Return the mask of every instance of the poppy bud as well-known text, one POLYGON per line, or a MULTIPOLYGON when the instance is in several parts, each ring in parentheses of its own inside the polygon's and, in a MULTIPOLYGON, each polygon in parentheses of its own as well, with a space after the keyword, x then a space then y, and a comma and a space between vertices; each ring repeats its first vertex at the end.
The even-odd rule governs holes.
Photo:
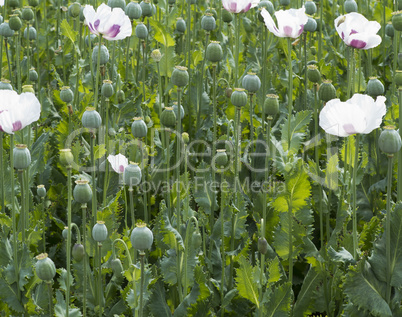
POLYGON ((26 21, 30 21, 34 18, 34 14, 32 8, 29 6, 25 6, 22 10, 21 17, 26 21))
POLYGON ((108 98, 112 97, 114 93, 114 89, 112 83, 112 81, 108 80, 104 80, 103 83, 101 90, 101 93, 103 97, 108 98))
POLYGON ((74 160, 73 154, 71 153, 71 149, 61 149, 60 151, 60 155, 59 160, 60 158, 60 163, 65 166, 70 166, 74 160))
POLYGON ((75 244, 73 247, 72 251, 72 255, 75 261, 80 262, 82 261, 85 255, 85 253, 84 246, 81 244, 75 244))
POLYGON ((63 86, 60 91, 60 98, 63 102, 67 103, 71 103, 73 99, 74 96, 72 91, 69 86, 63 86))
POLYGON ((267 94, 266 97, 264 104, 265 115, 273 117, 279 112, 279 107, 278 96, 274 94, 267 94))
POLYGON ((135 33, 138 38, 141 39, 145 40, 147 38, 148 34, 148 30, 146 26, 142 22, 138 22, 138 23, 135 29, 135 33))
POLYGON ((402 11, 392 12, 392 24, 395 30, 400 31, 402 31, 402 11))
POLYGON ((20 30, 20 29, 22 26, 22 22, 20 18, 17 14, 13 14, 9 16, 9 25, 11 29, 11 30, 16 31, 20 30))
POLYGON ((81 4, 78 2, 74 2, 68 7, 68 11, 69 15, 73 18, 77 18, 80 14, 81 8, 81 4))
POLYGON ((388 23, 385 28, 385 34, 390 37, 392 38, 394 35, 394 26, 393 28, 392 22, 388 22, 388 23))
POLYGON ((396 70, 396 72, 394 78, 396 85, 400 87, 401 85, 402 87, 402 70, 396 70))
POLYGON ((153 50, 151 54, 151 58, 156 62, 160 62, 160 61, 162 57, 161 53, 159 49, 154 49, 156 50, 153 50))
POLYGON ((316 20, 311 17, 308 17, 307 23, 304 26, 304 30, 308 32, 315 32, 317 28, 317 24, 316 20))
POLYGON ((187 132, 183 132, 182 135, 182 139, 185 144, 188 144, 189 142, 189 134, 187 132))
POLYGON ((136 2, 131 2, 126 6, 125 11, 126 14, 131 20, 138 19, 142 16, 142 10, 140 4, 139 4, 136 2))
POLYGON ((316 13, 317 9, 316 4, 312 1, 306 1, 304 5, 305 7, 305 13, 309 15, 312 15, 316 13))
POLYGON ((222 17, 223 22, 228 23, 232 22, 233 18, 232 14, 228 11, 223 8, 221 9, 222 17))
POLYGON ((307 76, 308 80, 314 83, 319 83, 321 80, 321 76, 320 71, 319 71, 317 66, 315 65, 308 65, 307 68, 307 76))
POLYGON ((153 7, 150 1, 148 0, 143 0, 145 1, 141 1, 140 5, 142 12, 142 16, 144 17, 148 17, 152 16, 153 12, 153 7))
POLYGON ((123 103, 125 100, 125 94, 123 90, 118 90, 116 94, 117 99, 118 103, 123 103))
POLYGON ((181 33, 185 33, 186 29, 186 22, 182 19, 184 18, 179 17, 178 19, 177 17, 176 26, 176 30, 181 33))
POLYGON ((31 68, 29 71, 29 80, 33 82, 36 82, 38 79, 38 74, 35 69, 36 68, 31 68))
POLYGON ((346 0, 344 3, 344 9, 346 13, 357 12, 357 4, 355 0, 346 0))
POLYGON ((46 195, 46 189, 44 185, 38 185, 37 188, 37 194, 40 198, 44 198, 46 195))
POLYGON ((370 78, 367 85, 367 93, 372 97, 376 97, 380 95, 383 95, 385 90, 384 91, 384 86, 381 82, 381 81, 376 78, 378 77, 370 77, 370 78))
POLYGON ((18 0, 9 0, 7 4, 12 8, 15 8, 20 7, 20 1, 18 0))

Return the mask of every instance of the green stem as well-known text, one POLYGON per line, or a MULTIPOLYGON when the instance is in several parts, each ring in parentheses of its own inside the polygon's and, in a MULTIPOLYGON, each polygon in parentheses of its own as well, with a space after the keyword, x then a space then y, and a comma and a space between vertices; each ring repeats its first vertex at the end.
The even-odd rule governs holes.
POLYGON ((126 61, 125 76, 126 82, 128 82, 128 78, 129 64, 130 59, 129 55, 130 43, 130 38, 132 37, 127 37, 126 55, 126 61))
MULTIPOLYGON (((290 197, 289 201, 288 212, 289 232, 288 231, 289 249, 289 274, 288 276, 289 280, 288 280, 291 284, 292 286, 293 280, 293 244, 292 221, 293 223, 292 197, 290 197)), ((287 186, 287 182, 285 179, 285 189, 287 186)))
POLYGON ((292 59, 291 54, 292 56, 292 51, 291 38, 288 38, 287 40, 288 56, 287 54, 288 60, 288 66, 289 70, 288 79, 289 83, 288 92, 288 122, 289 120, 288 129, 288 136, 289 138, 288 143, 290 148, 291 136, 291 124, 290 124, 293 106, 293 74, 292 63, 292 59))
MULTIPOLYGON (((238 186, 240 182, 239 181, 239 157, 241 154, 241 150, 239 147, 241 129, 240 124, 241 111, 241 107, 236 107, 235 120, 235 166, 234 171, 235 175, 235 188, 236 202, 237 200, 237 192, 239 191, 238 186)), ((240 148, 241 148, 241 145, 240 144, 240 148)))
MULTIPOLYGON (((398 151, 398 159, 397 157, 398 162, 397 167, 398 167, 397 188, 397 199, 398 201, 402 200, 402 151, 398 151)), ((398 127, 400 136, 402 137, 402 90, 401 86, 398 90, 399 96, 399 114, 398 127)))
MULTIPOLYGON (((106 153, 109 153, 109 135, 108 130, 109 130, 108 126, 109 118, 109 98, 106 98, 105 109, 106 114, 105 123, 105 141, 106 153)), ((109 186, 109 165, 108 161, 106 161, 105 168, 104 182, 103 195, 103 206, 106 207, 107 201, 107 194, 109 186)))
POLYGON ((25 219, 27 212, 26 214, 25 193, 25 185, 24 176, 23 174, 24 170, 18 170, 18 175, 20 179, 21 187, 21 208, 20 219, 19 221, 21 225, 22 241, 23 245, 27 244, 26 243, 25 230, 26 232, 26 223, 25 219))
POLYGON ((353 196, 353 200, 352 204, 353 204, 352 210, 353 214, 353 253, 354 259, 357 259, 357 250, 358 246, 357 235, 357 208, 356 204, 357 200, 356 185, 357 174, 358 164, 359 152, 360 134, 356 134, 355 149, 355 154, 353 170, 352 185, 353 196))
MULTIPOLYGON (((198 131, 199 130, 201 122, 201 102, 203 90, 203 85, 204 73, 206 58, 206 54, 204 54, 204 57, 202 61, 201 70, 201 78, 199 82, 198 89, 197 108, 197 112, 196 131, 198 131)), ((203 51, 206 51, 207 45, 208 47, 210 33, 206 31, 205 50, 203 51)))
POLYGON ((102 43, 102 35, 99 36, 98 52, 97 61, 97 65, 95 77, 95 92, 94 107, 97 108, 98 106, 98 100, 99 86, 100 68, 100 59, 102 43))
POLYGON ((97 192, 96 187, 97 189, 96 182, 96 172, 94 154, 94 147, 95 133, 91 131, 90 136, 90 146, 91 166, 92 186, 92 194, 93 192, 92 199, 92 228, 95 223, 96 223, 97 219, 97 201, 96 197, 97 192))
POLYGON ((117 242, 121 242, 123 245, 126 251, 129 262, 129 266, 131 267, 132 263, 132 259, 128 248, 127 245, 123 239, 118 238, 114 240, 113 239, 112 248, 112 253, 114 260, 116 257, 115 245, 117 242))
POLYGON ((109 76, 112 81, 114 82, 114 71, 115 55, 116 41, 111 41, 113 42, 112 45, 112 58, 110 62, 110 72, 109 76))
POLYGON ((45 201, 44 197, 41 197, 42 212, 43 222, 43 226, 42 230, 43 230, 42 234, 42 238, 43 252, 41 253, 45 253, 46 251, 46 222, 47 216, 45 208, 45 201))
POLYGON ((390 221, 391 215, 391 210, 392 180, 393 178, 392 174, 393 168, 393 160, 394 156, 393 155, 388 155, 388 161, 387 184, 387 192, 386 215, 386 226, 385 230, 386 234, 386 261, 387 259, 386 274, 387 278, 386 281, 387 285, 386 292, 386 299, 387 303, 390 303, 391 295, 391 276, 392 272, 391 263, 391 250, 390 246, 391 240, 391 225, 390 221))
POLYGON ((125 226, 127 230, 128 228, 128 216, 127 218, 128 210, 128 205, 127 190, 125 186, 121 188, 124 192, 125 204, 125 226))
POLYGON ((303 46, 304 64, 304 110, 307 110, 307 92, 308 88, 307 69, 307 33, 305 33, 301 36, 303 36, 303 46))
MULTIPOLYGON (((262 68, 262 76, 261 80, 262 82, 261 88, 262 94, 262 99, 261 104, 263 104, 266 96, 266 89, 265 91, 266 83, 266 76, 265 72, 266 68, 265 66, 266 56, 266 47, 267 29, 264 23, 261 24, 263 31, 262 51, 262 63, 260 64, 264 65, 262 68)), ((262 106, 262 125, 263 131, 264 133, 265 126, 264 122, 265 120, 265 108, 266 107, 262 106)))
POLYGON ((9 78, 12 84, 13 83, 15 86, 15 82, 13 80, 12 72, 11 67, 11 63, 9 55, 8 46, 7 44, 8 42, 7 38, 4 39, 5 45, 6 57, 8 66, 9 74, 9 78))
POLYGON ((81 205, 82 213, 82 227, 83 245, 84 249, 83 274, 83 316, 86 317, 86 309, 87 289, 87 261, 86 240, 86 225, 87 209, 87 205, 86 203, 81 205))
POLYGON ((15 35, 17 39, 16 48, 16 55, 17 73, 17 81, 18 93, 21 93, 21 77, 20 58, 20 33, 22 32, 17 31, 16 30, 15 35))
POLYGON ((181 214, 180 205, 181 201, 180 188, 180 180, 181 146, 181 88, 177 87, 178 103, 178 110, 176 134, 176 156, 177 160, 176 165, 177 163, 176 174, 177 187, 176 202, 176 210, 177 226, 177 230, 181 231, 180 230, 181 222, 181 214))
MULTIPOLYGON (((222 263, 221 280, 221 302, 222 304, 224 299, 225 281, 225 274, 226 260, 225 249, 225 245, 224 240, 225 242, 224 225, 224 195, 222 190, 221 193, 220 209, 221 225, 221 259, 222 263)), ((221 311, 221 317, 224 317, 224 312, 225 310, 222 306, 221 311)), ((221 181, 223 184, 224 178, 224 173, 222 173, 221 176, 222 177, 221 181)))
POLYGON ((27 83, 29 86, 30 82, 29 74, 30 64, 30 37, 29 30, 30 26, 28 21, 27 26, 27 83))
POLYGON ((141 273, 140 289, 140 293, 139 312, 139 317, 143 317, 143 300, 144 276, 144 258, 145 254, 144 252, 140 252, 141 273))
POLYGON ((130 201, 131 220, 132 227, 134 230, 135 226, 135 217, 134 208, 134 204, 133 199, 134 201, 133 195, 134 197, 133 191, 133 187, 131 186, 129 186, 128 191, 129 191, 130 201))
POLYGON ((68 202, 67 211, 67 224, 68 228, 67 243, 67 270, 66 289, 67 287, 66 296, 66 316, 68 317, 69 315, 70 293, 70 274, 71 266, 70 268, 71 262, 71 229, 72 231, 71 224, 71 207, 72 195, 71 172, 71 166, 67 166, 67 179, 68 195, 68 199, 67 204, 68 202))
MULTIPOLYGON (((394 53, 393 62, 393 72, 392 72, 394 75, 395 76, 397 65, 398 53, 398 49, 399 47, 398 42, 400 35, 399 31, 395 30, 393 48, 393 55, 394 53)), ((395 94, 396 88, 396 84, 394 79, 392 82, 392 96, 396 95, 395 94)))
POLYGON ((147 139, 145 136, 144 141, 144 146, 141 150, 141 160, 142 180, 143 185, 144 183, 143 198, 143 215, 145 223, 148 223, 148 197, 146 189, 147 176, 146 167, 147 147, 147 139))
POLYGON ((53 303, 52 286, 52 282, 46 282, 48 290, 49 302, 49 316, 53 316, 53 303))
POLYGON ((320 0, 319 11, 320 9, 320 17, 319 21, 320 21, 319 25, 318 40, 318 49, 317 60, 320 61, 321 61, 322 57, 322 41, 324 25, 323 21, 323 0, 320 0))
POLYGON ((240 42, 240 25, 239 14, 234 14, 235 24, 235 71, 234 75, 235 77, 235 88, 238 88, 239 86, 239 62, 240 42))
POLYGON ((102 287, 103 289, 102 282, 102 267, 101 269, 102 261, 102 257, 101 252, 102 244, 98 242, 98 256, 99 254, 98 261, 98 280, 99 286, 98 293, 99 317, 102 317, 103 312, 103 308, 102 297, 103 292, 102 287))
POLYGON ((142 73, 143 81, 142 79, 143 97, 143 101, 145 104, 146 96, 145 88, 146 70, 146 45, 147 41, 142 40, 143 52, 143 62, 142 73))
POLYGON ((173 216, 172 215, 172 211, 171 204, 170 199, 171 201, 170 186, 170 131, 165 131, 166 142, 166 179, 167 193, 166 202, 169 212, 169 217, 173 216))
MULTIPOLYGON (((259 295, 259 302, 262 303, 263 299, 263 281, 265 266, 265 254, 261 253, 260 268, 260 276, 259 295)), ((265 240, 265 223, 264 219, 266 219, 267 218, 263 218, 262 220, 261 218, 261 238, 264 238, 265 240)), ((261 307, 259 308, 258 309, 258 317, 263 317, 263 308, 261 307)), ((263 192, 263 193, 266 198, 267 193, 263 192)), ((267 198, 263 199, 266 200, 266 199, 267 198)), ((266 207, 265 204, 264 207, 266 207)))
MULTIPOLYGON (((212 168, 212 186, 216 185, 215 184, 216 178, 216 167, 212 166, 213 158, 216 154, 216 150, 217 128, 217 115, 216 92, 216 64, 215 62, 212 66, 213 70, 213 85, 212 89, 213 89, 212 93, 213 103, 213 131, 212 154, 211 164, 212 168)), ((210 228, 211 232, 213 231, 214 223, 214 215, 215 211, 214 208, 211 208, 210 219, 210 228)), ((212 260, 213 240, 214 239, 210 239, 209 259, 212 260)), ((214 187, 213 189, 213 200, 215 203, 216 199, 216 192, 214 187)))

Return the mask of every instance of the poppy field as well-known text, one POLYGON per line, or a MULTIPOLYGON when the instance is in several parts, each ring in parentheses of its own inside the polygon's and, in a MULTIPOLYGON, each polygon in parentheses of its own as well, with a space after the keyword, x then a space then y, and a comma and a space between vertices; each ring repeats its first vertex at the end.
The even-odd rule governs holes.
POLYGON ((0 0, 0 276, 0 316, 116 316, 155 317, 252 316, 265 317, 302 316, 402 317, 402 131, 399 118, 402 108, 402 2, 363 0, 143 0, 139 3, 122 0, 68 2, 64 0, 0 0))

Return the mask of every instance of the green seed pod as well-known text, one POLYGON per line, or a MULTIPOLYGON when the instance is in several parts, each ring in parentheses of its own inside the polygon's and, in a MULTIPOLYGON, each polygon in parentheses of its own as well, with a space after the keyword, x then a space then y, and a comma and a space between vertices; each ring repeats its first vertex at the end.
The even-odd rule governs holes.
POLYGON ((317 12, 317 8, 315 3, 312 1, 306 1, 304 5, 305 7, 305 13, 309 15, 313 15, 317 12))
POLYGON ((112 260, 111 261, 111 267, 113 271, 114 275, 116 275, 116 277, 120 277, 119 278, 123 276, 122 274, 124 270, 123 266, 120 260, 121 259, 116 258, 112 260))
POLYGON ((31 7, 30 6, 26 6, 24 7, 23 7, 21 15, 22 19, 26 21, 30 21, 33 20, 34 16, 34 13, 31 7))
POLYGON ((145 116, 144 120, 147 125, 151 122, 151 118, 147 115, 148 116, 145 116))
POLYGON ((78 2, 74 2, 68 7, 68 11, 69 15, 73 18, 75 18, 79 17, 81 9, 81 4, 78 2))
POLYGON ((73 247, 72 251, 72 255, 75 261, 80 262, 82 261, 85 255, 85 253, 84 246, 81 244, 75 244, 73 247))
POLYGON ((87 180, 79 180, 75 181, 76 186, 74 187, 73 194, 74 200, 79 203, 84 204, 88 203, 92 198, 92 190, 90 186, 89 185, 87 180))
POLYGON ((152 245, 153 241, 153 234, 151 230, 147 227, 145 223, 137 223, 131 234, 130 238, 133 248, 142 252, 147 249, 150 249, 152 245))
POLYGON ((231 95, 231 103, 237 107, 242 107, 246 105, 247 103, 247 94, 245 93, 245 89, 241 88, 235 88, 231 95))
POLYGON ((15 8, 20 7, 20 1, 18 0, 9 0, 8 3, 8 4, 11 8, 15 8))
POLYGON ((12 86, 10 81, 6 79, 1 79, 0 84, 0 90, 13 90, 12 86))
POLYGON ((261 254, 265 255, 267 253, 268 249, 268 243, 266 239, 260 237, 258 240, 258 250, 261 254))
POLYGON ((116 94, 117 99, 118 103, 123 103, 125 100, 125 95, 124 91, 120 90, 118 90, 116 94))
POLYGON ((36 70, 34 69, 36 68, 31 68, 29 71, 29 77, 30 81, 35 82, 38 80, 38 74, 36 70))
POLYGON ((218 149, 217 151, 216 149, 215 161, 215 165, 220 168, 224 167, 227 165, 228 161, 228 157, 225 149, 218 149))
MULTIPOLYGON (((177 102, 174 102, 172 107, 174 112, 175 112, 176 118, 178 118, 178 106, 177 102)), ((180 105, 180 115, 181 121, 184 117, 185 113, 184 109, 182 105, 180 105)))
POLYGON ((182 135, 182 139, 185 144, 188 144, 189 142, 189 134, 187 132, 183 132, 182 135))
POLYGON ((185 33, 186 29, 186 22, 182 19, 184 18, 179 17, 178 19, 177 17, 176 26, 176 30, 181 33, 185 33))
POLYGON ((304 26, 304 30, 308 32, 315 32, 317 28, 317 24, 316 20, 311 17, 308 17, 308 21, 307 22, 304 26))
POLYGON ((131 132, 134 138, 145 138, 147 135, 148 128, 142 117, 134 117, 134 120, 131 126, 131 132))
POLYGON ((162 57, 162 55, 159 49, 154 49, 156 50, 153 50, 151 54, 151 58, 156 62, 158 63, 158 61, 159 63, 162 57))
MULTIPOLYGON (((271 1, 267 0, 262 0, 264 1, 260 1, 259 5, 258 3, 258 8, 265 8, 271 15, 274 14, 275 10, 273 5, 271 1)), ((260 11, 258 15, 260 16, 260 11)))
POLYGON ((106 240, 108 235, 108 231, 104 221, 97 221, 92 230, 92 236, 95 241, 100 243, 106 240))
POLYGON ((202 17, 201 21, 201 25, 202 29, 208 32, 213 31, 216 27, 216 21, 215 19, 211 13, 207 13, 202 17))
POLYGON ((39 4, 39 0, 29 0, 28 2, 29 6, 33 7, 37 7, 39 4))
POLYGON ((23 85, 22 87, 22 91, 23 93, 28 92, 32 93, 34 94, 35 92, 33 88, 33 85, 23 85))
POLYGON ((131 2, 126 6, 125 11, 126 15, 131 19, 129 20, 139 19, 142 15, 142 10, 140 4, 139 4, 136 2, 131 2))
POLYGON ((225 94, 226 98, 229 98, 227 99, 231 98, 232 92, 233 92, 231 88, 226 88, 225 90, 225 94))
POLYGON ((174 111, 172 107, 165 107, 165 108, 162 113, 161 116, 160 120, 162 124, 166 127, 173 128, 176 126, 176 116, 174 111))
POLYGON ((26 145, 24 144, 18 144, 14 147, 13 151, 14 161, 14 168, 18 170, 22 170, 27 168, 31 163, 31 157, 30 152, 26 145))
POLYGON ((397 86, 400 86, 398 87, 402 86, 402 70, 396 70, 395 77, 394 75, 394 80, 397 86))
POLYGON ((232 14, 228 11, 223 8, 221 9, 222 17, 223 22, 228 23, 232 22, 233 18, 232 14))
POLYGON ((87 107, 82 117, 82 124, 85 128, 92 129, 97 129, 101 125, 102 121, 100 114, 92 107, 87 107))
POLYGON ((180 66, 176 66, 172 73, 171 78, 172 83, 176 86, 179 87, 183 87, 187 85, 189 81, 189 75, 187 71, 187 67, 180 66))
POLYGON ((242 84, 243 88, 247 90, 250 93, 255 93, 259 90, 261 86, 261 82, 259 78, 255 73, 249 72, 244 76, 242 80, 242 84))
POLYGON ((321 80, 321 76, 320 71, 319 71, 317 66, 315 65, 308 65, 307 68, 307 76, 308 80, 314 83, 319 83, 321 80))
POLYGON ((284 6, 288 6, 290 4, 290 0, 280 0, 280 5, 284 6))
POLYGON ((68 104, 72 102, 74 95, 72 91, 69 86, 63 86, 60 91, 60 99, 64 102, 68 104))
POLYGON ((124 12, 126 5, 125 0, 108 0, 108 1, 107 5, 112 8, 121 8, 124 12))
POLYGON ((37 195, 41 198, 47 197, 46 196, 46 189, 44 185, 38 185, 37 188, 37 195))
POLYGON ((56 274, 56 268, 53 261, 49 258, 47 253, 43 253, 35 257, 38 260, 35 265, 35 267, 36 275, 43 281, 49 282, 53 279, 56 274))
POLYGON ((392 24, 395 30, 400 31, 402 31, 402 11, 392 12, 392 24))
POLYGON ((22 26, 22 22, 18 14, 13 14, 9 16, 9 24, 10 28, 14 31, 18 31, 20 30, 22 26))
POLYGON ((267 98, 265 99, 264 104, 265 115, 268 116, 274 117, 279 111, 279 107, 278 96, 274 94, 270 94, 266 95, 267 98))
POLYGON ((138 22, 135 29, 136 36, 140 39, 145 40, 147 38, 148 34, 148 30, 146 26, 142 22, 138 22))
POLYGON ((213 63, 216 63, 222 60, 223 56, 223 51, 221 46, 219 42, 217 41, 211 41, 211 43, 207 46, 206 53, 206 59, 213 63))
POLYGON ((142 172, 140 168, 137 163, 131 162, 130 162, 128 166, 126 166, 124 170, 123 175, 124 184, 129 186, 130 187, 137 186, 140 184, 142 177, 142 172))
POLYGON ((191 238, 192 240, 192 244, 195 250, 196 248, 196 250, 201 247, 202 241, 202 237, 200 233, 199 232, 195 232, 192 236, 191 238))
POLYGON ((380 95, 383 95, 385 90, 383 85, 380 80, 377 79, 377 77, 370 77, 367 86, 367 93, 372 97, 376 97, 380 95))
POLYGON ((336 90, 334 86, 332 85, 332 81, 330 80, 324 80, 322 84, 320 86, 318 91, 319 99, 325 102, 336 98, 336 90))
POLYGON ((205 13, 211 13, 215 19, 216 21, 218 18, 217 11, 213 8, 207 8, 205 11, 205 13))
POLYGON ((388 22, 388 23, 385 28, 385 34, 390 37, 393 38, 394 36, 394 28, 392 24, 392 22, 388 22))
POLYGON ((14 31, 10 28, 8 21, 4 21, 0 26, 0 35, 4 37, 12 37, 14 35, 14 31))
POLYGON ((72 166, 70 165, 74 162, 74 158, 72 152, 71 154, 71 149, 62 149, 61 148, 59 157, 60 163, 64 166, 72 166))
MULTIPOLYGON (((102 65, 106 64, 109 60, 109 52, 105 45, 102 44, 101 46, 100 57, 100 65, 102 65)), ((95 45, 93 49, 92 55, 92 59, 95 66, 96 64, 97 66, 99 45, 95 45)))
POLYGON ((111 80, 104 80, 101 89, 101 93, 103 97, 108 98, 112 97, 114 93, 114 89, 111 80))
POLYGON ((141 1, 140 5, 142 10, 142 16, 144 17, 148 17, 152 16, 153 12, 153 7, 150 1, 148 0, 143 0, 145 1, 141 1))
POLYGON ((378 142, 379 148, 385 153, 389 155, 392 155, 396 153, 400 150, 402 145, 402 141, 399 133, 396 131, 394 126, 385 126, 379 137, 378 142))
POLYGON ((358 9, 356 1, 352 0, 346 0, 344 3, 344 9, 346 13, 357 12, 357 8, 358 9))

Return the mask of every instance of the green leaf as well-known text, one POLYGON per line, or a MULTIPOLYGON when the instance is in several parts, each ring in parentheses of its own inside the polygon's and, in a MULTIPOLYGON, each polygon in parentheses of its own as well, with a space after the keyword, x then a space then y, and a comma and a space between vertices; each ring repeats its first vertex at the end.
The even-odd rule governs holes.
POLYGON ((286 119, 284 124, 281 127, 282 132, 282 136, 281 140, 284 151, 289 151, 288 155, 294 154, 298 152, 306 133, 308 123, 310 122, 311 116, 311 111, 301 111, 296 113, 296 115, 292 116, 290 122, 290 124, 288 119, 286 119), (289 135, 289 123, 290 125, 290 138, 289 135), (289 139, 291 139, 289 147, 289 139))
POLYGON ((389 306, 382 296, 385 295, 385 290, 386 284, 378 280, 374 274, 368 262, 361 260, 356 268, 350 267, 350 270, 346 277, 344 289, 350 300, 353 304, 360 308, 369 310, 372 315, 380 317, 391 317, 392 313, 389 306))
POLYGON ((337 251, 336 251, 330 246, 328 249, 328 254, 332 261, 337 262, 341 262, 345 264, 355 264, 356 262, 353 257, 352 254, 343 247, 342 246, 338 253, 337 251))
POLYGON ((12 285, 9 285, 6 281, 4 277, 0 273, 0 302, 4 302, 8 304, 12 310, 19 313, 23 313, 25 311, 23 306, 19 300, 18 300, 16 284, 12 285))
POLYGON ((172 314, 166 300, 164 287, 163 283, 160 279, 155 285, 154 289, 150 298, 150 302, 149 307, 151 312, 154 316, 161 317, 167 317, 172 316, 172 314))
POLYGON ((168 32, 168 30, 159 22, 150 18, 148 20, 153 29, 155 33, 154 35, 154 39, 165 46, 170 47, 175 45, 175 41, 174 40, 168 32))
POLYGON ((264 301, 264 317, 288 317, 291 309, 291 304, 292 294, 291 283, 286 283, 274 288, 271 292, 266 293, 270 295, 266 302, 264 301))
POLYGON ((61 21, 60 27, 62 34, 68 38, 74 46, 75 50, 80 56, 80 52, 78 47, 76 44, 76 40, 78 33, 77 31, 73 30, 69 24, 66 19, 65 19, 61 21))
MULTIPOLYGON (((402 287, 402 203, 398 203, 395 208, 391 213, 391 233, 390 231, 391 241, 390 247, 391 255, 391 261, 390 265, 391 271, 391 285, 397 287, 402 287)), ((387 265, 386 254, 386 231, 385 229, 382 236, 375 245, 373 253, 369 260, 375 274, 381 281, 386 282, 386 269, 387 265)))
POLYGON ((194 198, 197 204, 208 214, 216 210, 217 206, 216 194, 214 194, 212 188, 211 184, 212 180, 212 176, 210 170, 205 162, 202 162, 199 167, 196 177, 195 181, 197 186, 195 186, 194 198))
POLYGON ((272 284, 277 282, 280 280, 281 274, 280 266, 280 262, 278 257, 275 257, 268 265, 267 269, 268 271, 269 276, 268 280, 268 284, 272 284))
MULTIPOLYGON (((55 316, 58 317, 65 317, 67 316, 66 307, 66 303, 64 298, 61 292, 57 290, 56 293, 56 304, 54 308, 55 316)), ((78 308, 72 308, 70 305, 68 317, 78 317, 83 316, 78 308)))
POLYGON ((251 278, 256 269, 257 268, 253 267, 245 257, 241 256, 239 260, 240 267, 236 271, 236 275, 237 288, 239 292, 239 295, 249 300, 259 308, 260 306, 258 291, 258 286, 256 282, 251 278))
POLYGON ((314 311, 309 310, 311 304, 315 301, 316 297, 315 291, 322 281, 321 274, 311 265, 307 274, 304 279, 301 289, 294 307, 294 317, 303 317, 307 313, 311 313, 314 311))

